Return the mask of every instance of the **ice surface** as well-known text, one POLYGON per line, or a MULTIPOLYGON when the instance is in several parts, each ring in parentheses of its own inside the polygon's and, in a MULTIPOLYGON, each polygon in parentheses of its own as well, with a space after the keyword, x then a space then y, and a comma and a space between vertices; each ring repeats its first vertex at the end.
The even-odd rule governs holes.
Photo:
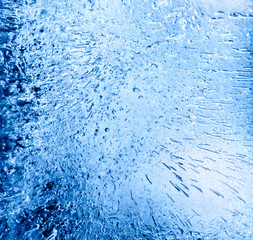
POLYGON ((0 5, 0 22, 1 132, 0 239, 159 239, 163 240, 186 239, 253 239, 253 180, 252 81, 252 5, 250 1, 186 0, 141 1, 123 0, 1 0, 0 5))

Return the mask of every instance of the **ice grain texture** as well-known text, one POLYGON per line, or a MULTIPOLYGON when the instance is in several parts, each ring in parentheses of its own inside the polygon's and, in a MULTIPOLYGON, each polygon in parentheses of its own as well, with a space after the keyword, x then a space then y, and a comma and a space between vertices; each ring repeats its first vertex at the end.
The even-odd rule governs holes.
POLYGON ((0 20, 1 134, 0 239, 14 240, 29 239, 88 239, 120 240, 127 239, 172 240, 201 239, 212 240, 253 239, 253 160, 252 143, 253 139, 252 40, 253 13, 251 3, 245 0, 162 0, 32 0, 0 0, 0 20))

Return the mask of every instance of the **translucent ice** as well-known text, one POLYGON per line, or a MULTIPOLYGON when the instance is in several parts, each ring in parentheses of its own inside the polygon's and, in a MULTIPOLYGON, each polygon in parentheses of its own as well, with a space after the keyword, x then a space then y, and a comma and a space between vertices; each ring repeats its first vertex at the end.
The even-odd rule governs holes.
POLYGON ((142 1, 122 0, 38 0, 20 1, 5 0, 0 3, 0 25, 1 129, 1 192, 0 239, 183 239, 253 239, 253 210, 252 99, 252 31, 253 17, 252 6, 249 1, 185 0, 142 1))

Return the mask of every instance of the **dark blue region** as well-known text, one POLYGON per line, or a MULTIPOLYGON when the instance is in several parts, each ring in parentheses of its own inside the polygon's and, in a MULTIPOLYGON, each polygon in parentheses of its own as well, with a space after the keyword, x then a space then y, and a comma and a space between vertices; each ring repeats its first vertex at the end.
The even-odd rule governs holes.
POLYGON ((19 149, 23 149, 24 147, 21 143, 23 137, 19 135, 15 129, 16 122, 28 122, 27 112, 23 110, 25 103, 18 100, 19 94, 23 92, 23 83, 28 81, 20 71, 21 65, 17 66, 14 54, 15 49, 12 44, 15 39, 20 27, 17 19, 14 13, 14 8, 18 6, 21 2, 12 0, 0 1, 0 21, 1 25, 0 30, 0 108, 0 187, 0 194, 4 197, 1 197, 0 206, 1 215, 0 216, 0 239, 22 239, 22 237, 18 237, 18 234, 9 234, 13 225, 8 220, 11 209, 11 203, 15 197, 16 192, 12 190, 14 186, 19 187, 19 183, 23 176, 23 168, 22 164, 17 164, 10 161, 11 158, 15 156, 15 151, 19 151, 19 149), (10 174, 10 172, 15 172, 14 174, 10 174))
MULTIPOLYGON (((76 232, 85 226, 79 224, 80 218, 71 214, 72 206, 64 206, 69 202, 61 202, 61 197, 59 193, 66 190, 59 190, 67 186, 62 184, 56 179, 38 185, 37 179, 33 179, 34 183, 34 196, 35 207, 23 206, 23 199, 19 200, 19 195, 25 188, 24 176, 27 160, 27 156, 21 159, 17 152, 24 152, 26 147, 24 141, 30 140, 29 136, 23 134, 22 127, 36 117, 31 108, 34 102, 25 100, 21 97, 25 92, 24 85, 31 81, 26 77, 25 64, 21 56, 26 51, 26 46, 18 46, 14 43, 21 26, 18 19, 15 15, 15 10, 23 1, 6 0, 0 2, 0 20, 1 24, 0 31, 0 57, 2 57, 2 61, 0 61, 0 143, 0 194, 2 195, 0 203, 0 239, 6 240, 23 239, 47 239, 51 236, 52 238, 54 228, 58 228, 57 239, 78 239, 76 232), (20 59, 15 58, 18 51, 20 59), (41 202, 36 202, 37 196, 41 202), (14 163, 11 159, 15 159, 14 163)), ((38 99, 40 92, 40 88, 34 87, 31 90, 38 99)), ((88 215, 80 217, 83 220, 87 219, 88 215)), ((66 182, 72 187, 71 179, 66 182)), ((28 164, 34 165, 33 161, 28 164)))

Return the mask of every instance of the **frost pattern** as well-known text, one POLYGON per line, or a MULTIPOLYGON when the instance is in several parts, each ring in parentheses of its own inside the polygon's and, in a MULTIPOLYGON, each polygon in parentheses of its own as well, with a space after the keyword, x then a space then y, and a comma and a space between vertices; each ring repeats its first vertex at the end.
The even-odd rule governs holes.
POLYGON ((1 84, 3 95, 1 105, 3 129, 1 135, 3 163, 0 170, 3 183, 1 190, 1 202, 0 239, 192 239, 253 239, 253 224, 252 129, 252 7, 248 1, 219 1, 147 0, 143 1, 121 0, 51 0, 5 1, 0 4, 2 25, 0 29, 1 49, 1 84))

